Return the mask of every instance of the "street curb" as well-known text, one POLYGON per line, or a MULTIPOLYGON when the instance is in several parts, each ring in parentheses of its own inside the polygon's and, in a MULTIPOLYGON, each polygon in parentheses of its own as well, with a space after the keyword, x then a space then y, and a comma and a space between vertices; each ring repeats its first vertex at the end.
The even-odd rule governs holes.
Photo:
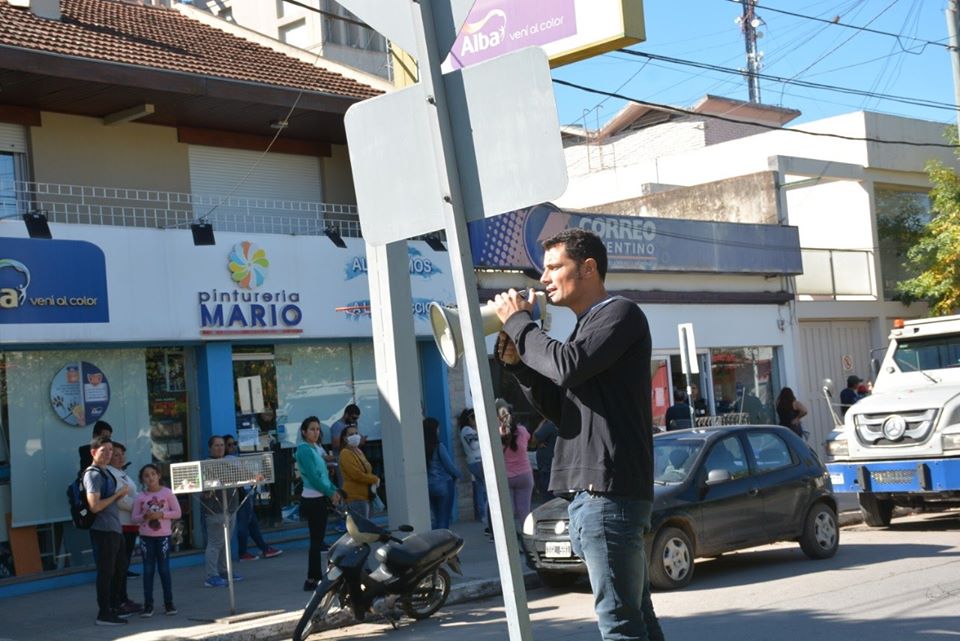
MULTIPOLYGON (((277 641, 291 638, 301 614, 300 610, 236 623, 223 622, 201 629, 190 635, 178 639, 197 641, 277 641)), ((474 580, 452 585, 446 604, 453 605, 503 594, 499 578, 474 580)), ((527 589, 532 589, 541 586, 539 578, 532 570, 524 570, 524 582, 527 589)), ((321 627, 314 631, 330 629, 321 627)), ((367 622, 376 621, 370 618, 367 622)))
POLYGON ((861 513, 859 510, 843 511, 838 516, 839 526, 844 527, 861 524, 863 523, 863 518, 861 513))

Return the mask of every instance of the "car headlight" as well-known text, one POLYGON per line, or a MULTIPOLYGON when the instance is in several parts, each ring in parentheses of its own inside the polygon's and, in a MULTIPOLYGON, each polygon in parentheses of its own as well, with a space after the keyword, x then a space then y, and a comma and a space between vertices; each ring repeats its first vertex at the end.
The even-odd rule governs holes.
POLYGON ((953 450, 960 450, 960 433, 948 433, 942 435, 942 448, 944 451, 953 450))
POLYGON ((522 533, 527 536, 534 536, 534 526, 535 522, 531 512, 526 517, 523 523, 522 528, 522 533))
POLYGON ((829 440, 824 443, 825 453, 830 457, 844 457, 849 455, 849 445, 847 439, 835 439, 833 440, 829 440))

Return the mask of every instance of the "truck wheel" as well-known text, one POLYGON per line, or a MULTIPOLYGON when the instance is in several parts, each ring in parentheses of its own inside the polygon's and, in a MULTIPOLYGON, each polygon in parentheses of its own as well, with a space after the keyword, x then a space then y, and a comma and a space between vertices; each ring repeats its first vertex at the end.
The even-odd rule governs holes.
POLYGON ((832 557, 836 553, 839 543, 839 531, 837 515, 832 508, 823 503, 817 503, 811 507, 804 524, 804 529, 799 541, 802 551, 811 559, 824 559, 832 557))
POLYGON ((860 493, 858 496, 861 513, 866 524, 873 527, 882 527, 889 526, 891 521, 894 504, 892 500, 888 499, 878 499, 874 494, 868 493, 860 493))
POLYGON ((650 583, 658 589, 677 589, 688 585, 692 578, 694 570, 694 548, 687 534, 681 529, 674 527, 666 527, 658 533, 654 540, 649 561, 650 583))

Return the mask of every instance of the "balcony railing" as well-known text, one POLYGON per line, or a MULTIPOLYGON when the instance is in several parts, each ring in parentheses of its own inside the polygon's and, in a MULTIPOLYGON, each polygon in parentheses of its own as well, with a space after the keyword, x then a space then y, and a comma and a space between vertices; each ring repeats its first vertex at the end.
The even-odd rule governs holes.
POLYGON ((212 224, 217 231, 276 234, 317 235, 331 227, 345 237, 362 237, 356 206, 316 202, 274 200, 136 189, 15 181, 0 182, 0 200, 3 204, 3 213, 36 210, 44 211, 51 222, 167 229, 184 228, 201 218, 212 224))
POLYGON ((801 252, 802 256, 803 274, 796 277, 797 294, 833 298, 848 296, 857 297, 877 297, 874 272, 874 252, 864 250, 847 250, 802 248, 801 252))

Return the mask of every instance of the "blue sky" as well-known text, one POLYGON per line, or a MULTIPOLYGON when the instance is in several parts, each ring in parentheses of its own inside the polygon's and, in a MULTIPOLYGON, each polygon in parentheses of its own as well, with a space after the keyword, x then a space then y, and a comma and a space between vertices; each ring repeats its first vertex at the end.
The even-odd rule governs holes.
MULTIPOLYGON (((917 39, 946 43, 945 0, 758 0, 757 15, 764 20, 759 48, 764 54, 762 73, 877 93, 955 104, 950 57, 945 47, 920 43, 917 39), (900 39, 764 10, 762 6, 832 20, 839 15, 839 22, 903 35, 900 39)), ((554 78, 658 103, 689 107, 706 93, 747 100, 746 81, 741 77, 612 52, 553 70, 554 78)), ((633 50, 737 69, 745 67, 744 40, 735 19, 742 13, 741 5, 725 0, 646 0, 645 7, 647 41, 633 46, 633 50)), ((761 80, 762 102, 797 109, 803 113, 792 125, 842 113, 864 110, 901 115, 947 123, 956 121, 956 111, 899 103, 887 99, 820 90, 761 80)), ((626 103, 554 84, 561 124, 584 123, 584 111, 590 130, 610 119, 626 103)))

